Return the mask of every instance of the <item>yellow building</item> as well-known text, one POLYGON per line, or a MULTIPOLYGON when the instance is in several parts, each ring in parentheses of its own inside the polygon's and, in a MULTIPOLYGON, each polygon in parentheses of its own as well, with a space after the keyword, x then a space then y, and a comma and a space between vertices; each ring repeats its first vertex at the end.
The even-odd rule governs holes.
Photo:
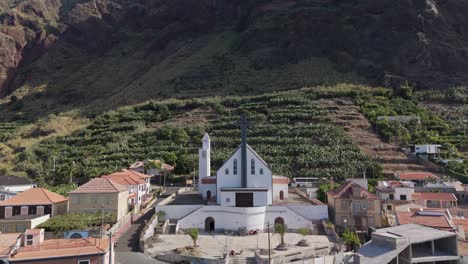
POLYGON ((355 181, 351 180, 345 183, 338 188, 327 192, 327 198, 330 214, 333 218, 335 224, 341 232, 347 228, 354 230, 365 230, 370 227, 374 227, 376 228, 383 227, 381 203, 380 199, 374 194, 367 190, 367 180, 363 179, 355 179, 355 181))
POLYGON ((127 188, 107 178, 95 178, 74 190, 69 193, 69 213, 79 213, 83 212, 92 213, 104 212, 105 213, 111 213, 116 215, 117 221, 124 217, 128 212, 128 198, 129 194, 127 188))

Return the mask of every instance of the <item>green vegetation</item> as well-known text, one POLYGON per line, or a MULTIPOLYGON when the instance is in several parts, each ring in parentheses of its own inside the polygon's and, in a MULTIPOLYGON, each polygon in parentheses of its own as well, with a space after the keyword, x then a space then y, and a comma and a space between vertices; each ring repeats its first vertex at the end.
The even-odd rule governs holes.
POLYGON ((185 233, 187 235, 192 239, 193 243, 193 247, 196 248, 197 246, 197 241, 199 236, 199 232, 198 229, 194 228, 190 228, 192 229, 188 229, 185 233))
MULTIPOLYGON (((44 228, 46 231, 55 233, 60 232, 74 230, 84 230, 89 229, 95 227, 100 227, 102 223, 103 218, 102 214, 98 213, 67 213, 67 214, 55 216, 49 219, 45 222, 39 225, 39 228, 44 228)), ((113 223, 116 217, 115 214, 110 213, 106 213, 104 216, 104 223, 113 223)))
MULTIPOLYGON (((449 150, 454 146, 466 146, 468 142, 466 136, 458 129, 451 126, 448 122, 434 114, 422 106, 414 99, 408 98, 412 94, 406 90, 400 97, 398 92, 396 96, 389 94, 385 96, 375 96, 371 94, 359 96, 357 101, 360 106, 363 113, 376 127, 379 134, 389 141, 397 143, 403 146, 408 146, 411 144, 442 144, 445 150, 449 150)), ((451 156, 457 156, 459 153, 447 153, 451 156)))
POLYGON ((310 234, 310 232, 309 228, 305 227, 301 228, 299 228, 297 232, 301 235, 304 236, 306 236, 310 234))
POLYGON ((274 227, 274 233, 279 235, 280 237, 280 248, 281 246, 284 247, 286 245, 284 239, 284 237, 287 232, 287 225, 283 224, 275 224, 274 227))
POLYGON ((269 164, 274 173, 287 176, 336 177, 336 181, 363 174, 372 164, 349 139, 341 128, 333 125, 315 100, 319 98, 356 95, 360 93, 372 93, 381 94, 385 90, 349 85, 342 85, 335 87, 318 87, 254 96, 195 99, 187 100, 170 100, 159 102, 151 102, 131 107, 125 107, 93 117, 86 127, 60 136, 49 136, 16 155, 14 161, 14 171, 24 173, 41 183, 53 185, 68 183, 72 180, 79 179, 83 180, 113 172, 138 160, 151 159, 161 159, 170 164, 176 166, 176 174, 188 174, 197 170, 197 152, 203 132, 208 131, 212 139, 213 152, 212 157, 213 168, 219 167, 231 154, 237 148, 240 141, 240 132, 237 124, 240 113, 245 113, 251 123, 249 130, 248 142, 269 164), (53 172, 53 156, 56 160, 56 171, 53 172))
POLYGON ((360 240, 357 235, 357 234, 348 230, 346 230, 343 234, 342 232, 342 237, 344 241, 348 248, 348 250, 353 250, 360 246, 360 240))

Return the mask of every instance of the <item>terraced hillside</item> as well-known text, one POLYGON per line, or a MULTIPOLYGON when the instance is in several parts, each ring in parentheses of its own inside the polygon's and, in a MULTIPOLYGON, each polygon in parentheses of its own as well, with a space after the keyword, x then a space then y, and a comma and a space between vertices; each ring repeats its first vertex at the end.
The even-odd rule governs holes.
POLYGON ((248 142, 270 165, 274 173, 290 176, 333 177, 340 179, 362 175, 364 170, 372 165, 368 159, 350 139, 339 126, 334 125, 315 99, 318 95, 311 89, 305 89, 258 96, 196 99, 192 100, 171 100, 158 103, 152 102, 132 107, 126 107, 97 116, 86 128, 65 136, 47 138, 38 144, 18 153, 14 162, 15 166, 14 170, 41 181, 56 184, 83 180, 119 169, 137 160, 148 158, 161 158, 168 163, 176 164, 176 173, 186 174, 196 171, 197 153, 203 132, 207 131, 211 133, 213 153, 212 164, 214 170, 238 147, 240 131, 237 124, 240 113, 245 113, 251 123, 248 136, 248 142), (52 172, 53 156, 56 162, 56 173, 52 172))
POLYGON ((356 104, 352 98, 341 98, 337 99, 321 99, 319 101, 324 110, 332 117, 334 124, 342 127, 346 133, 359 148, 372 160, 379 163, 383 166, 385 176, 392 176, 395 172, 404 171, 431 171, 435 173, 441 173, 441 168, 434 164, 422 161, 416 157, 403 152, 402 147, 397 145, 386 142, 379 137, 371 124, 360 111, 360 107, 356 104))

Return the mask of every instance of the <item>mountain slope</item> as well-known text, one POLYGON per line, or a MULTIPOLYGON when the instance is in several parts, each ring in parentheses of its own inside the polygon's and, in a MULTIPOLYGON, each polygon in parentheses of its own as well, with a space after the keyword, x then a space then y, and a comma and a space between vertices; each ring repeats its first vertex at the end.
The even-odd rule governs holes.
POLYGON ((464 70, 468 65, 468 17, 464 11, 468 9, 468 3, 464 1, 428 0, 378 1, 286 0, 261 1, 249 0, 161 0, 157 1, 141 0, 10 0, 0 5, 0 94, 13 95, 20 100, 10 102, 9 97, 2 101, 2 116, 20 118, 84 108, 94 110, 112 109, 116 106, 165 97, 186 97, 216 94, 242 94, 342 82, 383 84, 395 88, 408 79, 417 88, 443 88, 467 83, 468 75, 464 70))

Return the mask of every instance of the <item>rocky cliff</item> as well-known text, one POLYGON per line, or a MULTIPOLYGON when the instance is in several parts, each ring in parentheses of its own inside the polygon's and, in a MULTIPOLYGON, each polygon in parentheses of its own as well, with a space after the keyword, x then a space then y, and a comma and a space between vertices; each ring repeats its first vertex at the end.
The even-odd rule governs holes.
POLYGON ((379 85, 398 86, 405 80, 420 88, 442 88, 468 83, 468 2, 444 0, 361 0, 347 1, 325 0, 78 0, 4 0, 0 4, 0 94, 4 96, 16 92, 30 109, 47 109, 93 102, 100 105, 109 101, 121 104, 162 96, 166 97, 180 94, 187 96, 208 94, 224 91, 241 92, 270 89, 279 89, 341 81, 359 82, 363 80, 379 85), (333 71, 338 73, 330 77, 325 75, 333 71), (286 71, 288 81, 280 75, 286 71))

